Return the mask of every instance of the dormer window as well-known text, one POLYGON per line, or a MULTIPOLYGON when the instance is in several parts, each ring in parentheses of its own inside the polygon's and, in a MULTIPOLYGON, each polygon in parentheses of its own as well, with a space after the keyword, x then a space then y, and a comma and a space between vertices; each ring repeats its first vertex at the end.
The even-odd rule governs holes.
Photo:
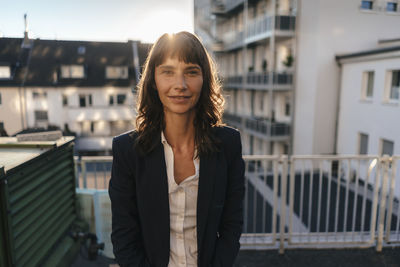
POLYGON ((84 55, 86 51, 86 47, 84 46, 79 46, 77 51, 79 55, 84 55))
POLYGON ((106 79, 128 79, 128 67, 126 66, 108 66, 106 67, 106 71, 105 73, 106 79))
POLYGON ((85 70, 83 65, 62 65, 61 68, 61 77, 64 78, 72 78, 74 79, 85 78, 85 70))
POLYGON ((11 77, 11 73, 10 66, 0 66, 0 79, 10 79, 11 77))

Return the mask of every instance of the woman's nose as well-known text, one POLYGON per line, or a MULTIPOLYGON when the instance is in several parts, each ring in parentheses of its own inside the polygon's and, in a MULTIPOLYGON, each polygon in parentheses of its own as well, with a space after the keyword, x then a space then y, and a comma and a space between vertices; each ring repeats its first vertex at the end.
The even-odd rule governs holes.
POLYGON ((180 74, 176 76, 176 80, 175 85, 176 83, 176 89, 187 89, 187 86, 185 78, 183 74, 180 74))

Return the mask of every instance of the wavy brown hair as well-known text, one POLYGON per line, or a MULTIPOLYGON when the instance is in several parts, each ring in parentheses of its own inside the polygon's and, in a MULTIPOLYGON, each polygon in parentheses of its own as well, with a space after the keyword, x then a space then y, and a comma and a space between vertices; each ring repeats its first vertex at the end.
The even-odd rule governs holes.
POLYGON ((152 47, 147 58, 144 66, 143 73, 137 87, 138 93, 136 126, 137 130, 136 145, 142 153, 147 154, 151 152, 158 144, 154 139, 160 137, 161 131, 165 129, 164 113, 162 104, 158 95, 155 80, 155 69, 165 61, 167 57, 177 58, 185 63, 198 64, 201 68, 203 76, 203 84, 199 99, 195 107, 195 117, 194 121, 195 137, 195 144, 197 149, 198 155, 205 155, 218 150, 219 141, 212 132, 212 128, 218 126, 222 126, 222 118, 224 99, 221 93, 221 84, 218 78, 214 61, 208 53, 198 37, 188 32, 183 31, 175 34, 165 34, 160 37, 152 47))

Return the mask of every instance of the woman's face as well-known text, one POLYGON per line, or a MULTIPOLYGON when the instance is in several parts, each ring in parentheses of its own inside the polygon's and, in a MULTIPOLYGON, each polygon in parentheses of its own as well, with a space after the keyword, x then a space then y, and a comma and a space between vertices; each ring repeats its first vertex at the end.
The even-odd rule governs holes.
POLYGON ((184 115, 193 113, 196 105, 199 99, 203 83, 203 76, 201 68, 198 64, 186 63, 176 58, 168 57, 162 64, 156 67, 155 72, 155 81, 159 97, 163 105, 165 114, 170 113, 184 115))

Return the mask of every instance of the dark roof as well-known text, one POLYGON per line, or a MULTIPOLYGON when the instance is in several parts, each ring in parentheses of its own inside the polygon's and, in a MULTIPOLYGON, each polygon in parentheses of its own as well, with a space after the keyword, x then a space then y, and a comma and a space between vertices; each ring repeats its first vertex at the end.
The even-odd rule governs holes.
POLYGON ((377 54, 387 53, 389 52, 400 51, 400 46, 392 46, 394 47, 389 47, 381 48, 370 50, 353 53, 338 55, 335 57, 337 61, 350 58, 366 56, 377 54))
MULTIPOLYGON (((25 82, 25 86, 77 86, 81 87, 100 86, 117 86, 119 87, 132 86, 136 84, 132 45, 135 41, 121 42, 102 42, 80 41, 48 40, 42 40, 38 39, 32 40, 32 48, 21 48, 23 38, 0 38, 0 65, 10 65, 12 78, 8 80, 0 80, 0 86, 21 86, 23 83, 23 77, 27 67, 29 64, 28 73, 25 82), (83 65, 85 69, 85 78, 79 79, 62 79, 59 74, 61 65, 83 65), (129 79, 105 79, 105 70, 106 66, 128 66, 129 72, 129 79), (79 47, 83 47, 84 53, 78 53, 79 47), (58 79, 54 82, 54 74, 58 73, 58 79), (31 51, 31 59, 28 58, 31 51)), ((147 55, 150 45, 137 42, 138 46, 139 64, 143 64, 147 55)))

